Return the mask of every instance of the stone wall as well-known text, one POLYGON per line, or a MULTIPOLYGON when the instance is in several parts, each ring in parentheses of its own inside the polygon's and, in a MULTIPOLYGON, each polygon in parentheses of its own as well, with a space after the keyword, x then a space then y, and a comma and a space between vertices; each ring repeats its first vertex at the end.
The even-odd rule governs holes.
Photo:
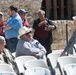
POLYGON ((71 36, 74 29, 74 25, 72 24, 74 24, 72 20, 55 20, 57 21, 52 21, 57 25, 57 29, 53 31, 52 35, 53 33, 53 40, 52 49, 63 49, 66 45, 67 44, 66 37, 68 37, 68 41, 71 36), (67 24, 68 36, 66 33, 66 23, 67 24))
MULTIPOLYGON (((14 5, 18 7, 18 9, 23 8, 29 12, 27 16, 27 17, 29 21, 31 26, 32 26, 34 19, 38 18, 37 17, 37 13, 41 6, 42 0, 0 0, 0 12, 1 10, 4 14, 4 18, 6 22, 9 17, 7 12, 8 8, 10 5, 14 5)), ((55 20, 57 21, 52 21, 57 25, 57 29, 53 31, 53 40, 52 49, 61 49, 65 47, 66 43, 66 22, 68 26, 68 38, 69 36, 68 40, 69 39, 72 33, 74 28, 73 27, 73 21, 67 20, 69 21, 61 20, 55 20)))
POLYGON ((28 11, 29 13, 28 12, 28 17, 27 17, 29 20, 30 24, 32 24, 34 19, 37 18, 37 13, 41 6, 42 0, 0 0, 0 11, 4 12, 4 19, 7 20, 9 16, 8 15, 7 10, 8 12, 8 7, 11 5, 15 5, 15 6, 19 8, 17 9, 21 9, 22 8, 28 11))

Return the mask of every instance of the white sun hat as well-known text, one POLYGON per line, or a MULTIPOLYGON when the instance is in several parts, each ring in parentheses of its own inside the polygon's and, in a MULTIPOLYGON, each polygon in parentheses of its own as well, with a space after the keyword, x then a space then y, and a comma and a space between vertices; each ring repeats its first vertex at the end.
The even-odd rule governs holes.
POLYGON ((25 34, 30 32, 31 30, 32 32, 32 28, 28 28, 24 26, 20 28, 18 32, 19 33, 18 38, 19 40, 21 36, 25 34))

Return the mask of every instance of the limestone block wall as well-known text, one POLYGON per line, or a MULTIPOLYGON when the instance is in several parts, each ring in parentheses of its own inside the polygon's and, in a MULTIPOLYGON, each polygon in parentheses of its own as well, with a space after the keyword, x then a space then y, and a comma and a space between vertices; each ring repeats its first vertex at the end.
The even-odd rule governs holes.
POLYGON ((67 44, 66 41, 66 37, 68 36, 68 41, 71 36, 73 32, 74 28, 74 24, 72 20, 55 20, 57 21, 53 21, 57 26, 57 28, 58 29, 54 30, 52 34, 53 34, 53 38, 52 49, 63 49, 66 45, 67 44), (66 23, 67 25, 68 34, 67 36, 66 33, 66 23))
POLYGON ((1 10, 4 14, 4 18, 6 22, 9 17, 7 11, 8 11, 8 7, 11 5, 15 5, 18 9, 22 9, 22 8, 28 11, 29 13, 28 12, 28 17, 27 17, 29 20, 30 24, 32 24, 34 19, 37 18, 37 13, 41 6, 42 0, 0 0, 0 12, 1 10))

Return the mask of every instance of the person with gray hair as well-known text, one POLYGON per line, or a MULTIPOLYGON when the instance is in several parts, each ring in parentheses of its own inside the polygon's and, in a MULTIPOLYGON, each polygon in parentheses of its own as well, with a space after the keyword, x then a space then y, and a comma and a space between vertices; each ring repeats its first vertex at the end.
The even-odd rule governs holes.
POLYGON ((41 10, 38 11, 38 16, 39 18, 34 21, 33 26, 34 31, 35 29, 34 36, 33 37, 39 41, 45 48, 47 52, 47 54, 46 55, 52 52, 51 45, 53 40, 52 39, 52 30, 56 29, 56 25, 49 19, 45 17, 45 11, 41 10))
POLYGON ((14 68, 12 69, 16 72, 15 73, 19 74, 18 68, 17 67, 14 61, 14 57, 13 56, 9 50, 5 48, 6 42, 5 38, 2 36, 0 36, 0 59, 2 62, 0 63, 9 64, 14 68))

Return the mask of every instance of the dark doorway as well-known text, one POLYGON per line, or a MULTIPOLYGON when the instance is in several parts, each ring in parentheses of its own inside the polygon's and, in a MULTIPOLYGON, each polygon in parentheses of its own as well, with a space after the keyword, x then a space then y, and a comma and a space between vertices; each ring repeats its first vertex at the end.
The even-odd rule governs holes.
POLYGON ((60 20, 62 20, 67 19, 65 20, 70 19, 71 19, 72 15, 72 0, 43 0, 42 2, 41 9, 45 11, 46 12, 46 16, 49 12, 49 17, 47 17, 53 20, 57 20, 55 19, 60 20), (47 8, 49 8, 49 11, 47 13, 47 8), (45 4, 49 4, 50 2, 50 5, 48 6, 45 4))

